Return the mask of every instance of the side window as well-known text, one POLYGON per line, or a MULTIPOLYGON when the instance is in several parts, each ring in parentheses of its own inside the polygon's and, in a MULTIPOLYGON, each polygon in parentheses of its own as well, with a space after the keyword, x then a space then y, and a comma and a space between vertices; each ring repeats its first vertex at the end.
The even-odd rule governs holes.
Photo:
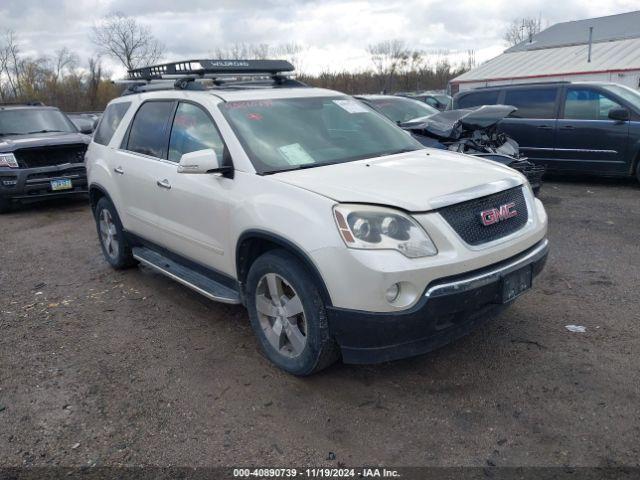
POLYGON ((425 100, 425 103, 435 108, 437 108, 439 107, 439 103, 435 98, 431 97, 427 97, 425 100))
POLYGON ((143 103, 138 110, 131 126, 127 147, 127 150, 143 154, 160 158, 165 158, 166 142, 165 129, 171 114, 172 114, 174 105, 172 101, 150 101, 143 103))
POLYGON ((516 107, 518 110, 509 116, 513 118, 548 119, 555 118, 555 107, 558 88, 531 88, 529 89, 519 88, 517 89, 507 89, 505 97, 504 104, 516 107))
POLYGON ((490 91, 480 91, 471 93, 461 96, 457 103, 457 108, 461 109, 484 105, 493 105, 497 103, 499 94, 499 90, 494 90, 490 91))
POLYGON ((93 139, 97 143, 103 145, 107 145, 110 141, 112 137, 131 104, 131 102, 117 102, 109 105, 106 109, 101 118, 93 139))
POLYGON ((223 141, 217 129, 211 119, 201 107, 188 103, 180 103, 176 111, 171 132, 169 147, 168 160, 175 162, 179 162, 183 154, 210 148, 215 151, 220 160, 223 156, 224 146, 223 141))
POLYGON ((564 108, 564 119, 571 119, 598 120, 608 120, 608 116, 609 110, 620 106, 619 104, 598 91, 582 88, 568 88, 564 108))

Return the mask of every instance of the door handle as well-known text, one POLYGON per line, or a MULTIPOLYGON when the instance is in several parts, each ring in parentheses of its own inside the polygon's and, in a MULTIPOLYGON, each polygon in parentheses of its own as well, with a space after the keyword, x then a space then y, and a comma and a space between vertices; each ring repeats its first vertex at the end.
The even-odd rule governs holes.
POLYGON ((540 125, 536 128, 540 129, 549 130, 553 128, 552 126, 546 125, 540 125))
POLYGON ((575 130, 575 126, 571 125, 566 125, 559 127, 564 130, 575 130))
POLYGON ((122 167, 120 166, 118 166, 114 168, 114 172, 118 174, 123 175, 124 173, 124 171, 122 167))
POLYGON ((167 189, 171 189, 171 186, 170 182, 166 179, 162 179, 164 180, 158 180, 157 182, 157 186, 167 189))

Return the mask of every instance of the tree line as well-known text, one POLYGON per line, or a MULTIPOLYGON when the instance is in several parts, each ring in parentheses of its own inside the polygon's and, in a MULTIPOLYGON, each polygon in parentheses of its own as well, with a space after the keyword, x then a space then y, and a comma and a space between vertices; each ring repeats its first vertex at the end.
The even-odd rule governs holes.
MULTIPOLYGON (((164 58, 165 48, 152 34, 148 27, 121 13, 113 13, 97 21, 90 31, 90 40, 96 49, 93 56, 81 62, 78 55, 67 48, 59 49, 51 55, 32 57, 21 51, 19 35, 10 30, 0 34, 0 103, 38 101, 69 111, 91 111, 102 110, 108 102, 122 92, 123 87, 112 82, 108 71, 103 68, 103 59, 108 58, 129 69, 156 63, 164 58)), ((210 52, 211 58, 240 59, 280 58, 290 61, 296 69, 298 79, 312 86, 332 89, 352 94, 444 89, 450 80, 475 66, 474 51, 465 52, 458 63, 451 63, 452 52, 444 50, 431 52, 408 48, 402 40, 390 40, 369 45, 366 53, 370 67, 357 72, 329 70, 316 74, 306 73, 310 59, 304 46, 294 43, 273 46, 265 44, 237 44, 210 52)), ((540 30, 540 21, 520 19, 514 21, 505 34, 505 40, 511 44, 519 42, 540 30)))

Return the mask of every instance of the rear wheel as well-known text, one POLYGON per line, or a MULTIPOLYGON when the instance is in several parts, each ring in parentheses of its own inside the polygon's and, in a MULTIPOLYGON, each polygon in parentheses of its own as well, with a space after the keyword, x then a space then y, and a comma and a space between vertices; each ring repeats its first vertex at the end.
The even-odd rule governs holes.
POLYGON ((251 267, 247 279, 247 306, 253 329, 266 356, 277 366, 291 374, 302 376, 312 374, 334 363, 339 358, 339 349, 330 335, 325 307, 318 288, 313 278, 297 258, 283 250, 274 250, 264 254, 255 261, 251 267))
POLYGON ((116 269, 121 269, 130 267, 136 264, 136 262, 132 255, 131 249, 126 240, 123 233, 123 228, 114 206, 105 196, 98 201, 95 211, 96 224, 101 247, 105 258, 110 265, 116 269))

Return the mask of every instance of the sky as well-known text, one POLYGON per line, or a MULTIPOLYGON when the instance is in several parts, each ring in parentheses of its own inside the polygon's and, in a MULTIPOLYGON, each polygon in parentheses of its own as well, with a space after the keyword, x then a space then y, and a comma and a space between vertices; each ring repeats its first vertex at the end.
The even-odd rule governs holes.
MULTIPOLYGON (((83 64, 96 50, 89 40, 90 29, 101 17, 113 12, 121 12, 148 26, 165 47, 165 60, 208 57, 218 48, 227 48, 235 43, 275 45, 294 42, 305 47, 301 65, 305 73, 316 74, 323 71, 362 70, 372 66, 366 46, 385 40, 400 39, 410 48, 434 52, 446 52, 454 62, 464 59, 468 50, 474 50, 476 62, 481 62, 500 54, 507 47, 502 37, 510 21, 523 17, 541 17, 544 26, 560 22, 627 12, 640 8, 639 0, 388 0, 352 1, 225 0, 0 0, 0 31, 11 29, 17 34, 21 50, 32 56, 50 55, 59 48, 67 47, 77 53, 83 64)), ((102 61, 114 77, 125 72, 107 58, 102 61)))

